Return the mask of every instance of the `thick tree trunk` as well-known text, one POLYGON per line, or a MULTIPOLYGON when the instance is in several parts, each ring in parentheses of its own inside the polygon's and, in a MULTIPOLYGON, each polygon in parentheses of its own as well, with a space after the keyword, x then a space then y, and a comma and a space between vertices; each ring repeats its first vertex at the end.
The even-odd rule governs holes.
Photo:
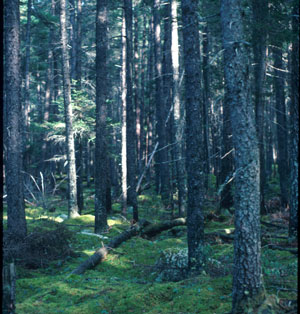
POLYGON ((100 233, 107 229, 106 189, 108 172, 107 169, 107 154, 106 131, 106 125, 107 105, 106 105, 108 93, 107 91, 108 87, 107 68, 107 47, 108 43, 107 32, 107 0, 98 0, 97 3, 96 28, 96 136, 95 159, 95 233, 100 233))
POLYGON ((5 107, 6 111, 5 115, 6 119, 6 137, 4 141, 6 148, 6 157, 5 174, 7 198, 7 231, 15 237, 16 242, 26 236, 27 230, 26 225, 24 199, 23 191, 22 156, 22 136, 21 132, 22 128, 21 84, 20 69, 20 25, 19 0, 5 1, 4 11, 5 47, 4 55, 5 59, 4 79, 5 87, 4 93, 5 107))
POLYGON ((127 141, 126 139, 127 159, 127 184, 128 188, 127 193, 127 205, 132 207, 133 213, 133 219, 138 222, 138 209, 137 205, 136 182, 136 129, 135 122, 136 122, 133 104, 132 79, 132 71, 133 73, 132 64, 132 0, 124 0, 125 15, 126 33, 126 133, 127 141))
POLYGON ((174 150, 175 150, 174 154, 176 162, 176 182, 178 193, 178 213, 181 218, 184 214, 185 210, 185 164, 183 158, 183 141, 184 123, 184 119, 181 114, 183 105, 180 98, 179 73, 179 52, 178 33, 177 10, 177 0, 171 0, 171 30, 172 34, 171 36, 172 40, 171 45, 172 71, 173 76, 172 97, 172 101, 174 109, 174 128, 175 138, 176 144, 174 150))
POLYGON ((282 206, 286 207, 288 202, 289 185, 288 156, 288 151, 287 138, 288 134, 287 129, 286 114, 285 95, 284 91, 285 79, 282 69, 283 71, 282 53, 281 48, 277 48, 273 47, 274 61, 274 70, 275 74, 274 81, 274 86, 276 98, 276 129, 277 133, 278 153, 278 157, 277 159, 280 182, 281 200, 282 206))
POLYGON ((233 137, 233 143, 235 151, 235 196, 234 200, 235 212, 234 270, 233 275, 233 288, 232 313, 246 313, 248 309, 252 309, 261 304, 265 298, 262 279, 261 260, 260 217, 259 167, 259 154, 256 135, 254 111, 250 98, 249 85, 249 72, 247 44, 245 41, 239 0, 222 0, 221 7, 222 36, 224 51, 224 67, 226 92, 231 110, 230 114, 231 118, 233 137))
POLYGON ((291 115, 290 122, 291 126, 290 139, 290 180, 291 184, 290 199, 290 210, 289 233, 289 237, 296 237, 298 232, 298 185, 299 149, 299 3, 295 2, 295 5, 293 9, 292 27, 294 36, 294 39, 292 45, 292 50, 291 61, 292 65, 291 78, 291 115))
POLYGON ((186 158, 187 180, 188 195, 187 214, 188 262, 190 267, 200 268, 203 262, 204 256, 203 252, 204 238, 204 217, 202 208, 204 199, 203 152, 201 146, 203 142, 202 137, 202 132, 200 123, 201 119, 202 101, 200 92, 201 88, 200 83, 200 48, 197 9, 197 1, 193 0, 182 0, 181 5, 182 12, 183 32, 184 63, 185 71, 185 92, 186 98, 185 102, 186 114, 186 158))
POLYGON ((268 13, 267 1, 252 0, 253 14, 254 21, 253 30, 253 37, 254 69, 254 76, 255 104, 256 126, 259 148, 260 176, 260 208, 261 214, 265 214, 265 204, 264 197, 266 185, 265 154, 264 141, 264 125, 265 105, 265 101, 263 98, 263 92, 265 76, 266 60, 266 26, 263 21, 265 21, 268 13))
POLYGON ((68 163, 68 215, 72 218, 78 216, 77 193, 76 173, 75 156, 75 149, 73 129, 72 122, 73 112, 72 114, 71 95, 70 73, 69 66, 69 61, 67 43, 66 16, 66 0, 60 0, 61 11, 60 12, 60 26, 61 30, 62 52, 64 91, 65 120, 66 126, 67 159, 68 163))

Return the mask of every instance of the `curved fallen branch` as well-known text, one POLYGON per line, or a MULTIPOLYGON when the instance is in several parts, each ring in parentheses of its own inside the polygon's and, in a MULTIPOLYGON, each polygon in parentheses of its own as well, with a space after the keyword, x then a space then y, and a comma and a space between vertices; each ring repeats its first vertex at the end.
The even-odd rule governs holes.
POLYGON ((77 268, 70 273, 73 274, 83 274, 87 270, 93 268, 103 261, 109 253, 109 251, 118 247, 122 243, 128 240, 134 236, 140 235, 144 237, 151 237, 161 232, 172 228, 176 226, 186 225, 186 218, 179 218, 174 220, 160 223, 156 224, 152 224, 147 221, 140 221, 139 223, 132 226, 128 229, 122 233, 115 237, 106 245, 100 248, 91 256, 81 264, 77 268))

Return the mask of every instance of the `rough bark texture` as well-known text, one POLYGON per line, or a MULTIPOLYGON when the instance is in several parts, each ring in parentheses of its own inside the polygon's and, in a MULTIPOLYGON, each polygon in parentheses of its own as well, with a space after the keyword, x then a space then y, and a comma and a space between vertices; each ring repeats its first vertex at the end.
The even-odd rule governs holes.
POLYGON ((160 193, 163 201, 166 206, 168 200, 169 182, 169 166, 165 163, 167 160, 167 150, 162 148, 166 146, 166 138, 165 115, 165 105, 163 97, 162 67, 161 44, 160 10, 160 0, 153 0, 153 11, 154 33, 154 48, 155 70, 155 93, 156 115, 156 132, 158 139, 159 145, 158 152, 156 155, 156 165, 155 169, 156 173, 156 186, 158 183, 157 189, 160 193))
POLYGON ((203 151, 201 148, 202 141, 201 120, 202 101, 200 91, 200 50, 197 8, 198 1, 194 0, 183 0, 181 3, 182 12, 183 32, 184 63, 185 71, 185 90, 186 100, 185 104, 186 112, 186 158, 187 180, 188 195, 187 212, 187 227, 189 267, 201 267, 203 260, 204 222, 204 217, 202 207, 204 197, 203 155, 203 151))
POLYGON ((15 235, 16 241, 26 236, 27 229, 26 226, 23 187, 22 160, 22 138, 21 129, 22 125, 21 88, 20 65, 20 25, 19 0, 5 1, 4 13, 5 45, 5 50, 4 54, 5 60, 4 78, 5 82, 5 98, 6 136, 4 142, 6 146, 6 157, 5 174, 7 198, 7 231, 15 235))
POLYGON ((185 209, 185 179, 184 181, 185 173, 185 166, 183 158, 183 141, 184 119, 181 114, 183 105, 180 98, 179 73, 179 52, 178 33, 177 10, 177 4, 176 0, 171 0, 171 47, 172 69, 173 80, 172 93, 172 102, 174 109, 173 114, 174 112, 174 128, 175 138, 176 144, 174 150, 174 154, 176 162, 176 182, 178 193, 178 206, 179 216, 183 216, 185 209))
POLYGON ((127 139, 126 143, 127 155, 127 184, 128 188, 127 193, 127 205, 132 207, 133 213, 133 219, 138 222, 137 194, 136 196, 136 130, 135 121, 136 123, 134 108, 133 104, 132 79, 132 59, 133 61, 132 54, 132 0, 124 0, 124 1, 126 32, 126 99, 126 135, 127 139))
POLYGON ((66 16, 66 0, 61 0, 60 3, 60 26, 61 30, 62 52, 63 76, 63 82, 65 115, 66 131, 67 154, 68 168, 68 213, 70 217, 74 217, 78 216, 77 195, 76 173, 75 156, 75 150, 74 137, 72 123, 72 118, 73 116, 71 102, 71 92, 69 60, 67 44, 66 16))
POLYGON ((222 0, 221 7, 222 36, 224 51, 224 64, 226 91, 231 110, 231 118, 233 137, 233 143, 235 151, 235 194, 234 198, 235 212, 234 268, 233 273, 233 288, 232 313, 246 313, 250 308, 253 309, 264 301, 264 292, 262 279, 261 260, 260 219, 259 166, 259 154, 255 127, 254 110, 250 99, 249 86, 249 72, 247 44, 244 38, 239 0, 222 0))
POLYGON ((100 233, 107 228, 106 192, 107 178, 108 173, 107 168, 107 150, 106 135, 107 93, 108 84, 107 83, 107 47, 108 43, 107 34, 107 0, 98 0, 97 3, 96 26, 96 136, 95 159, 95 233, 100 233))
POLYGON ((274 81, 274 86, 276 98, 276 128, 277 134, 278 154, 277 156, 278 170, 280 181, 281 200, 282 206, 286 207, 288 202, 288 192, 289 182, 288 159, 288 145, 287 138, 288 134, 287 129, 286 113, 285 96, 284 87, 285 81, 285 77, 282 71, 283 70, 282 53, 281 48, 277 48, 273 47, 274 61, 274 70, 275 74, 274 81))
POLYGON ((290 148, 290 180, 291 184, 290 199, 290 210, 289 233, 289 237, 296 237, 298 232, 298 181, 299 149, 299 3, 295 3, 293 13, 292 26, 294 37, 292 45, 292 53, 291 60, 292 64, 291 79, 291 121, 290 148))
POLYGON ((267 38, 266 26, 264 22, 268 13, 267 1, 253 0, 252 4, 253 8, 253 16, 254 20, 253 31, 253 42, 254 64, 254 77, 255 105, 256 125, 257 135, 259 146, 260 177, 260 195, 261 199, 260 208, 262 214, 265 214, 265 203, 264 198, 266 182, 265 159, 264 136, 264 123, 265 101, 263 98, 263 92, 265 76, 266 60, 266 36, 267 38))
POLYGON ((4 265, 3 269, 2 270, 2 277, 3 283, 2 287, 3 291, 2 313, 7 314, 13 314, 15 313, 16 293, 16 274, 15 267, 14 263, 12 263, 8 265, 4 265))

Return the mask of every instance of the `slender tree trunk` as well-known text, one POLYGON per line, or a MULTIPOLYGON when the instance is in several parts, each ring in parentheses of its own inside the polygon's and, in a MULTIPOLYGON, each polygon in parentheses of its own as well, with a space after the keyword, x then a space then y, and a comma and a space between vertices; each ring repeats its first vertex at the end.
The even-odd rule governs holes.
POLYGON ((66 18, 66 0, 60 0, 60 4, 61 8, 60 17, 61 37, 62 43, 62 61, 63 65, 64 97, 65 114, 66 132, 67 153, 68 169, 68 215, 72 218, 78 216, 77 193, 76 173, 75 156, 75 149, 73 129, 72 122, 73 112, 72 114, 71 95, 70 73, 69 66, 69 61, 67 43, 66 18))
MULTIPOLYGON (((76 49, 75 56, 76 56, 75 61, 75 69, 76 89, 81 91, 81 78, 82 74, 81 65, 81 23, 82 5, 81 0, 77 0, 77 11, 76 34, 76 46, 75 44, 76 49)), ((76 167, 77 177, 77 198, 79 213, 81 214, 84 207, 83 188, 83 143, 82 145, 83 140, 81 136, 78 136, 77 141, 76 167)))
POLYGON ((76 44, 77 46, 76 33, 76 29, 75 8, 75 4, 74 0, 68 0, 69 2, 70 10, 69 8, 70 24, 70 40, 71 50, 70 67, 71 69, 70 74, 71 80, 77 79, 76 78, 76 55, 77 49, 76 44))
POLYGON ((122 146, 121 150, 122 150, 121 154, 122 174, 122 210, 123 214, 126 214, 127 208, 127 143, 127 120, 126 115, 127 117, 126 106, 126 33, 125 16, 124 12, 122 23, 122 69, 121 73, 122 103, 122 141, 121 139, 122 146))
POLYGON ((133 220, 138 221, 138 209, 137 205, 136 184, 137 184, 136 179, 136 128, 135 124, 136 120, 135 117, 133 104, 132 79, 132 71, 133 73, 132 64, 133 59, 132 56, 132 0, 124 0, 125 15, 126 33, 126 113, 126 135, 127 139, 126 143, 127 147, 127 184, 128 188, 127 193, 127 205, 132 207, 133 213, 133 220))
POLYGON ((187 180, 188 195, 187 212, 187 228, 188 250, 188 259, 189 267, 193 267, 200 268, 203 262, 204 256, 203 252, 204 238, 204 226, 203 203, 204 197, 203 170, 203 150, 201 149, 202 139, 201 125, 199 122, 201 118, 202 102, 200 91, 200 48, 197 9, 197 0, 182 0, 181 2, 183 29, 183 42, 184 56, 185 78, 185 86, 186 130, 186 158, 187 180))
POLYGON ((203 74, 203 112, 202 116, 203 124, 203 142, 204 152, 205 160, 204 158, 205 181, 204 183, 206 191, 208 188, 208 178, 210 170, 209 157, 209 134, 208 113, 208 109, 210 105, 210 93, 209 70, 209 62, 208 64, 209 56, 209 52, 208 29, 207 24, 204 29, 203 40, 203 66, 202 70, 203 74))
POLYGON ((299 147, 299 3, 295 2, 293 10, 292 27, 294 38, 292 44, 292 50, 291 61, 292 65, 291 78, 291 116, 290 120, 291 122, 290 145, 290 180, 291 184, 290 199, 290 210, 289 233, 289 238, 297 237, 298 231, 298 181, 299 147))
POLYGON ((5 96, 6 136, 5 141, 7 157, 6 155, 5 175, 7 198, 7 232, 13 235, 16 242, 21 241, 26 235, 27 231, 25 215, 24 196, 23 192, 22 155, 22 123, 21 119, 22 115, 21 94, 20 59, 20 23, 19 0, 5 1, 4 12, 4 26, 5 32, 4 36, 5 44, 5 50, 4 54, 5 60, 4 78, 5 82, 5 96))
POLYGON ((233 134, 233 143, 235 151, 235 196, 234 200, 235 212, 234 268, 233 273, 233 280, 232 313, 247 313, 249 308, 254 308, 262 303, 265 298, 262 279, 261 261, 260 206, 259 175, 259 153, 256 134, 254 110, 250 99, 249 80, 249 54, 245 41, 239 0, 221 0, 221 9, 222 37, 224 51, 224 67, 226 92, 231 110, 230 114, 233 134))
POLYGON ((107 229, 106 189, 108 172, 107 169, 107 156, 106 129, 106 121, 107 107, 106 103, 108 94, 107 92, 108 88, 107 75, 107 47, 108 43, 107 32, 107 0, 98 0, 97 3, 96 28, 96 136, 95 159, 95 233, 101 233, 102 231, 107 229))
POLYGON ((268 13, 267 1, 252 0, 254 24, 253 27, 253 42, 254 64, 254 78, 255 86, 254 84, 255 96, 255 106, 256 124, 257 136, 259 144, 260 177, 260 193, 261 197, 260 202, 260 209, 262 214, 265 214, 265 203, 264 199, 266 184, 265 158, 264 137, 264 127, 265 101, 263 98, 263 92, 265 76, 266 60, 266 39, 267 35, 266 30, 266 26, 264 22, 268 13))
POLYGON ((156 173, 157 179, 159 178, 160 186, 160 193, 162 197, 162 200, 166 206, 168 201, 169 181, 169 167, 167 163, 167 151, 164 147, 166 146, 166 137, 165 114, 165 103, 163 98, 162 71, 161 44, 160 10, 160 0, 153 0, 154 33, 154 48, 155 70, 155 83, 156 89, 155 93, 156 113, 156 133, 158 137, 159 146, 158 151, 156 155, 156 163, 157 165, 155 169, 156 173))
POLYGON ((233 175, 233 156, 232 131, 230 117, 230 105, 228 95, 225 95, 223 106, 223 129, 222 133, 223 137, 222 153, 221 162, 221 169, 220 178, 222 187, 221 193, 220 208, 225 208, 227 209, 233 206, 232 184, 231 179, 233 175))
POLYGON ((179 217, 183 217, 185 210, 185 164, 183 158, 183 142, 184 120, 181 114, 183 105, 180 98, 179 73, 179 52, 178 33, 177 10, 177 0, 171 0, 171 30, 172 34, 171 36, 172 40, 171 47, 172 69, 173 78, 172 95, 172 101, 174 108, 174 126, 175 138, 176 144, 174 150, 174 154, 176 162, 176 182, 178 193, 178 211, 179 217))
POLYGON ((276 99, 276 129, 277 133, 278 153, 278 157, 277 159, 280 182, 281 200, 282 206, 286 207, 288 202, 288 194, 289 180, 288 161, 288 153, 287 138, 288 134, 287 129, 286 114, 285 97, 284 86, 285 82, 285 78, 283 74, 283 70, 282 53, 281 48, 277 48, 273 47, 274 61, 274 68, 275 75, 274 80, 274 84, 276 99))
MULTIPOLYGON (((26 46, 25 55, 25 78, 24 103, 25 125, 25 133, 30 124, 30 115, 29 117, 30 109, 30 103, 29 99, 30 95, 30 74, 29 70, 30 62, 30 46, 31 36, 31 21, 32 1, 28 0, 27 7, 27 18, 26 31, 25 48, 26 46)), ((26 135, 25 138, 27 137, 26 135)))

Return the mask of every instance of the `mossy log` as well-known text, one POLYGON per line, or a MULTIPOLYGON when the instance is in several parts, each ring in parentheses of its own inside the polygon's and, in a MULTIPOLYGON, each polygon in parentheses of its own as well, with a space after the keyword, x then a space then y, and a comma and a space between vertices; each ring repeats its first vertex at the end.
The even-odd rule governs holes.
POLYGON ((128 240, 134 236, 140 235, 142 236, 151 237, 161 232, 177 226, 186 225, 186 218, 179 218, 174 220, 160 223, 156 224, 151 224, 147 221, 142 221, 132 226, 127 230, 115 237, 106 245, 100 248, 91 256, 81 264, 77 268, 70 273, 73 274, 83 274, 87 270, 93 268, 103 261, 109 253, 110 250, 118 247, 122 243, 128 240))

